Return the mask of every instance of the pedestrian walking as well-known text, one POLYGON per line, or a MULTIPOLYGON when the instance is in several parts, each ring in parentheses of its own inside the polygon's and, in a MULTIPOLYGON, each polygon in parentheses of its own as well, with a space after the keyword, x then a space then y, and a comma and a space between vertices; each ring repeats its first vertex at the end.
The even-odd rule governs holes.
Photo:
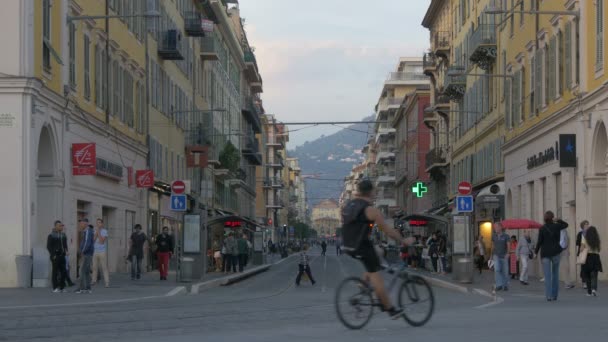
POLYGON ((508 256, 508 246, 510 238, 503 230, 502 226, 499 224, 495 224, 492 239, 492 255, 495 272, 495 290, 499 291, 503 290, 508 291, 509 280, 508 279, 508 264, 507 260, 508 256))
POLYGON ((518 244, 517 237, 513 234, 509 243, 509 274, 511 275, 511 279, 516 279, 518 275, 518 267, 517 248, 518 244))
POLYGON ((237 241, 238 256, 238 260, 239 272, 243 272, 246 264, 249 251, 248 244, 247 245, 246 235, 242 235, 237 241))
POLYGON ((158 268, 160 275, 160 280, 167 280, 169 268, 169 260, 174 252, 174 242, 173 238, 169 233, 169 228, 166 226, 162 228, 162 233, 157 236, 155 240, 156 246, 156 250, 158 262, 158 268))
POLYGON ((296 278, 296 286, 299 286, 303 274, 306 273, 306 274, 310 280, 313 286, 316 282, 312 276, 311 269, 309 263, 309 257, 307 254, 307 252, 309 248, 307 244, 306 243, 303 247, 302 251, 300 253, 300 257, 298 267, 298 274, 296 278))
POLYGON ((236 273, 237 271, 238 245, 231 231, 225 241, 226 246, 227 268, 225 269, 225 273, 229 273, 232 268, 232 272, 236 273))
POLYGON ((102 270, 105 286, 107 289, 109 286, 109 274, 107 264, 106 243, 108 235, 108 231, 104 227, 104 221, 100 217, 96 221, 93 263, 92 285, 95 285, 98 279, 98 272, 100 267, 102 270))
POLYGON ((79 220, 79 227, 81 231, 81 240, 79 252, 83 259, 80 271, 80 276, 79 287, 76 291, 76 293, 91 293, 91 269, 94 252, 94 243, 95 231, 93 226, 88 224, 88 218, 83 218, 79 220))
POLYGON ((528 281, 529 275, 529 260, 533 258, 532 243, 530 233, 527 229, 524 233, 524 238, 519 241, 517 246, 516 253, 521 265, 520 269, 520 273, 519 280, 522 285, 529 285, 528 281))
POLYGON ((129 241, 129 253, 128 258, 131 262, 131 280, 140 279, 141 277, 141 266, 143 258, 144 252, 144 246, 148 239, 146 235, 142 230, 141 224, 137 224, 133 227, 135 231, 131 234, 129 241))
POLYGON ((336 240, 336 255, 341 255, 342 251, 341 247, 341 243, 340 240, 336 240))
POLYGON ((218 240, 213 241, 213 255, 215 263, 215 270, 216 272, 220 272, 222 268, 222 255, 220 246, 218 240))
POLYGON ((63 232, 64 228, 64 224, 58 220, 54 222, 54 226, 51 233, 47 236, 47 247, 52 265, 52 284, 54 293, 65 292, 65 287, 67 278, 66 257, 68 253, 67 238, 63 232))
POLYGON ((439 241, 436 233, 432 233, 432 235, 427 241, 428 251, 428 255, 431 259, 432 264, 433 268, 433 272, 436 273, 440 270, 438 269, 439 249, 439 241))
MULTIPOLYGON (((582 245, 582 239, 584 235, 586 230, 590 227, 589 220, 585 220, 580 223, 580 229, 578 233, 577 234, 575 243, 576 247, 576 253, 577 259, 579 256, 581 251, 582 245)), ((580 265, 580 272, 579 274, 581 278, 583 288, 586 289, 587 287, 587 283, 583 269, 582 265, 580 265)))
POLYGON ((539 231, 538 242, 535 251, 536 256, 540 252, 543 268, 545 287, 545 293, 547 301, 554 301, 558 299, 559 285, 559 270, 562 248, 560 245, 560 239, 561 231, 569 226, 567 223, 560 219, 556 220, 553 211, 547 211, 544 216, 544 224, 539 231))
POLYGON ((326 241, 324 241, 321 243, 322 253, 321 255, 324 256, 326 255, 327 245, 326 241))
POLYGON ((485 244, 483 240, 483 236, 479 236, 475 244, 475 250, 474 248, 476 268, 477 266, 479 273, 480 274, 481 274, 485 263, 485 256, 486 248, 485 244))
POLYGON ((438 255, 441 267, 440 273, 444 275, 448 274, 447 273, 447 240, 443 234, 442 235, 440 231, 437 231, 436 236, 437 234, 438 244, 438 255))
POLYGON ((596 227, 590 225, 586 230, 581 242, 581 253, 578 260, 581 261, 583 270, 585 274, 585 278, 587 287, 587 296, 597 296, 597 292, 598 272, 603 272, 602 264, 600 259, 601 243, 599 235, 596 227))

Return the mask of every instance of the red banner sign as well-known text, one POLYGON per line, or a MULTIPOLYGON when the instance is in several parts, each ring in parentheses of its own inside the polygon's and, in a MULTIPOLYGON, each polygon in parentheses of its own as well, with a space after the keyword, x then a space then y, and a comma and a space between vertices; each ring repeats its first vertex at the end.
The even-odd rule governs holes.
POLYGON ((96 147, 95 143, 73 143, 72 146, 72 175, 96 175, 96 147))
POLYGON ((132 186, 134 182, 133 181, 133 167, 127 167, 127 173, 128 187, 130 187, 132 186))
POLYGON ((242 221, 227 221, 225 222, 224 223, 224 227, 229 227, 233 228, 242 227, 242 221))
POLYGON ((154 185, 154 172, 151 170, 137 170, 136 173, 136 187, 141 188, 152 188, 154 185))

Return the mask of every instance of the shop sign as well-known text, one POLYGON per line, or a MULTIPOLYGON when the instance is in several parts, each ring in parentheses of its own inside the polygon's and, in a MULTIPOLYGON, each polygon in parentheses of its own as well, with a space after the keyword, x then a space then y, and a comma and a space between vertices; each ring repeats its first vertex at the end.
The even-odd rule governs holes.
POLYGON ((154 174, 152 170, 137 170, 136 173, 136 187, 141 188, 152 188, 154 185, 154 174))
POLYGON ((119 181, 122 179, 123 173, 123 169, 122 165, 117 164, 103 159, 101 158, 97 158, 96 163, 96 174, 104 177, 119 181))
POLYGON ((561 156, 560 161, 560 167, 577 167, 576 144, 576 134, 559 134, 559 141, 560 147, 559 152, 561 156))
POLYGON ((555 160, 559 160, 559 142, 555 142, 555 147, 551 147, 543 151, 538 153, 538 155, 534 155, 528 158, 527 159, 527 169, 529 170, 543 165, 548 162, 555 160))
POLYGON ((206 32, 210 33, 214 31, 214 22, 208 19, 201 19, 201 28, 202 28, 204 32, 206 32))
POLYGON ((242 226, 243 222, 241 221, 225 221, 224 223, 224 227, 233 228, 243 227, 242 226))
POLYGON ((96 143, 73 143, 72 146, 72 174, 76 176, 81 175, 96 175, 96 143))
POLYGON ((410 220, 409 223, 410 226, 426 226, 428 223, 428 221, 424 220, 410 220))

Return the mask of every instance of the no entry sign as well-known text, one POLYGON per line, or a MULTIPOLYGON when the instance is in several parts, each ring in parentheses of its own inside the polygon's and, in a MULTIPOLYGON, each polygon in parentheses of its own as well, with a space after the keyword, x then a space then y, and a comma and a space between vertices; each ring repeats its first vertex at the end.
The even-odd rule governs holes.
POLYGON ((471 183, 464 181, 463 181, 458 184, 458 190, 459 194, 464 195, 468 195, 470 194, 472 190, 472 186, 471 183))
POLYGON ((181 180, 176 180, 171 184, 172 193, 177 194, 183 194, 185 191, 186 187, 185 183, 181 180))

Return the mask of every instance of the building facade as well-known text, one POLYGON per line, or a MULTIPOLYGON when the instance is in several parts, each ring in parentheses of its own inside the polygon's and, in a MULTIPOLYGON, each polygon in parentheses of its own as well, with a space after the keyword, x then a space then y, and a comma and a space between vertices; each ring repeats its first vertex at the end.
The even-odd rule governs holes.
POLYGON ((312 217, 313 229, 317 232, 317 236, 322 237, 334 237, 336 233, 336 229, 341 226, 341 218, 339 206, 337 201, 330 199, 326 200, 323 200, 313 207, 312 212, 312 217))

